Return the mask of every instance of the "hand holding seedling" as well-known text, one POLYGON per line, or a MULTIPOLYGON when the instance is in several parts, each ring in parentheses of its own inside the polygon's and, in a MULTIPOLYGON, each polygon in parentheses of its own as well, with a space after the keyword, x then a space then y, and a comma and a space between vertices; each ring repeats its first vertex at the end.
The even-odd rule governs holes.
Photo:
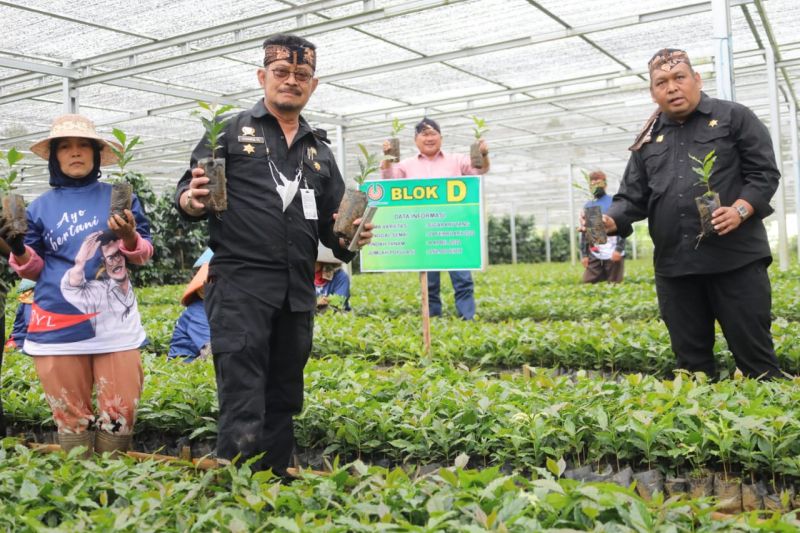
MULTIPOLYGON (((607 235, 614 235, 617 231, 617 227, 616 223, 612 218, 607 215, 603 214, 602 217, 603 222, 607 235)), ((586 224, 585 215, 582 209, 579 215, 579 225, 577 230, 582 233, 586 231, 585 222, 586 224)))
POLYGON ((206 176, 203 168, 196 167, 191 170, 192 179, 186 192, 181 197, 180 202, 185 211, 190 214, 197 214, 205 209, 205 205, 202 201, 209 195, 209 190, 203 186, 207 184, 209 180, 206 176))
MULTIPOLYGON (((373 223, 367 222, 359 235, 358 248, 361 248, 371 242, 373 236, 372 231, 375 227, 373 223)), ((363 219, 360 217, 353 221, 352 226, 357 229, 363 219)), ((347 248, 348 244, 343 237, 339 239, 340 247, 347 248)), ((338 217, 338 213, 334 213, 333 217, 335 221, 338 217)))
POLYGON ((125 248, 129 250, 135 249, 137 244, 136 225, 135 219, 131 210, 126 209, 124 212, 124 218, 118 214, 110 216, 108 220, 108 226, 123 242, 125 248))
POLYGON ((751 216, 754 210, 751 204, 744 200, 738 199, 732 206, 719 208, 712 213, 712 224, 717 234, 721 236, 729 233, 735 230, 741 225, 744 220, 739 213, 736 207, 738 205, 743 205, 751 216))

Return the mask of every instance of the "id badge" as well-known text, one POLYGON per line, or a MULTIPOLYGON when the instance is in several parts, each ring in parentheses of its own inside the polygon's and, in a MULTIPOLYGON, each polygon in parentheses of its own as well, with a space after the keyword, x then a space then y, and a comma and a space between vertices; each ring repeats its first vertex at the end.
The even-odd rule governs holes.
POLYGON ((303 188, 300 188, 303 211, 306 220, 317 220, 318 216, 314 190, 303 188))

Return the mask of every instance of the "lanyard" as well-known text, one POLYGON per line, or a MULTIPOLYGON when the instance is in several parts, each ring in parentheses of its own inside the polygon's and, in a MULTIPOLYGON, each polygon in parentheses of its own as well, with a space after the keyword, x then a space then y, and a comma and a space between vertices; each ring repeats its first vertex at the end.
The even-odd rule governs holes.
POLYGON ((276 190, 282 201, 282 210, 285 212, 293 200, 297 193, 301 179, 305 185, 305 189, 308 189, 307 181, 303 175, 302 168, 302 157, 303 151, 301 150, 297 168, 293 180, 289 180, 280 170, 272 159, 269 147, 266 142, 266 137, 262 123, 261 128, 265 141, 265 151, 267 166, 276 188, 276 190))
POLYGON ((267 138, 262 124, 260 125, 263 136, 265 140, 265 153, 267 165, 271 176, 277 188, 280 186, 287 186, 290 182, 302 180, 305 188, 308 188, 307 181, 302 171, 302 164, 303 150, 300 151, 297 168, 295 172, 294 180, 289 180, 278 168, 271 157, 271 152, 266 140, 267 138))

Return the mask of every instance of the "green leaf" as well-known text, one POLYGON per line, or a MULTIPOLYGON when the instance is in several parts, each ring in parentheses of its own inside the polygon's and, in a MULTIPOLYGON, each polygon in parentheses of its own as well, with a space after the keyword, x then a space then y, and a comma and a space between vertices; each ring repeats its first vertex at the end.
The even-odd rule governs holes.
POLYGON ((122 146, 125 147, 127 138, 127 135, 121 130, 117 128, 113 128, 112 131, 113 136, 117 139, 122 146))
POLYGON ((14 165, 23 158, 23 154, 18 151, 13 147, 8 150, 6 157, 9 167, 14 165))

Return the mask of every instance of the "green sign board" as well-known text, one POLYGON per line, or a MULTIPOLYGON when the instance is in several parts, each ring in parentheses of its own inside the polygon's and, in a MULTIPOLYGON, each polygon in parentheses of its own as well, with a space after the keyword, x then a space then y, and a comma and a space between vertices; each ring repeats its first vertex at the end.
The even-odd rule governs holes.
POLYGON ((372 242, 361 250, 361 271, 425 271, 482 269, 484 253, 483 214, 480 178, 472 176, 450 178, 396 179, 365 182, 360 188, 369 196, 369 205, 378 208, 372 221, 375 226, 372 242))

